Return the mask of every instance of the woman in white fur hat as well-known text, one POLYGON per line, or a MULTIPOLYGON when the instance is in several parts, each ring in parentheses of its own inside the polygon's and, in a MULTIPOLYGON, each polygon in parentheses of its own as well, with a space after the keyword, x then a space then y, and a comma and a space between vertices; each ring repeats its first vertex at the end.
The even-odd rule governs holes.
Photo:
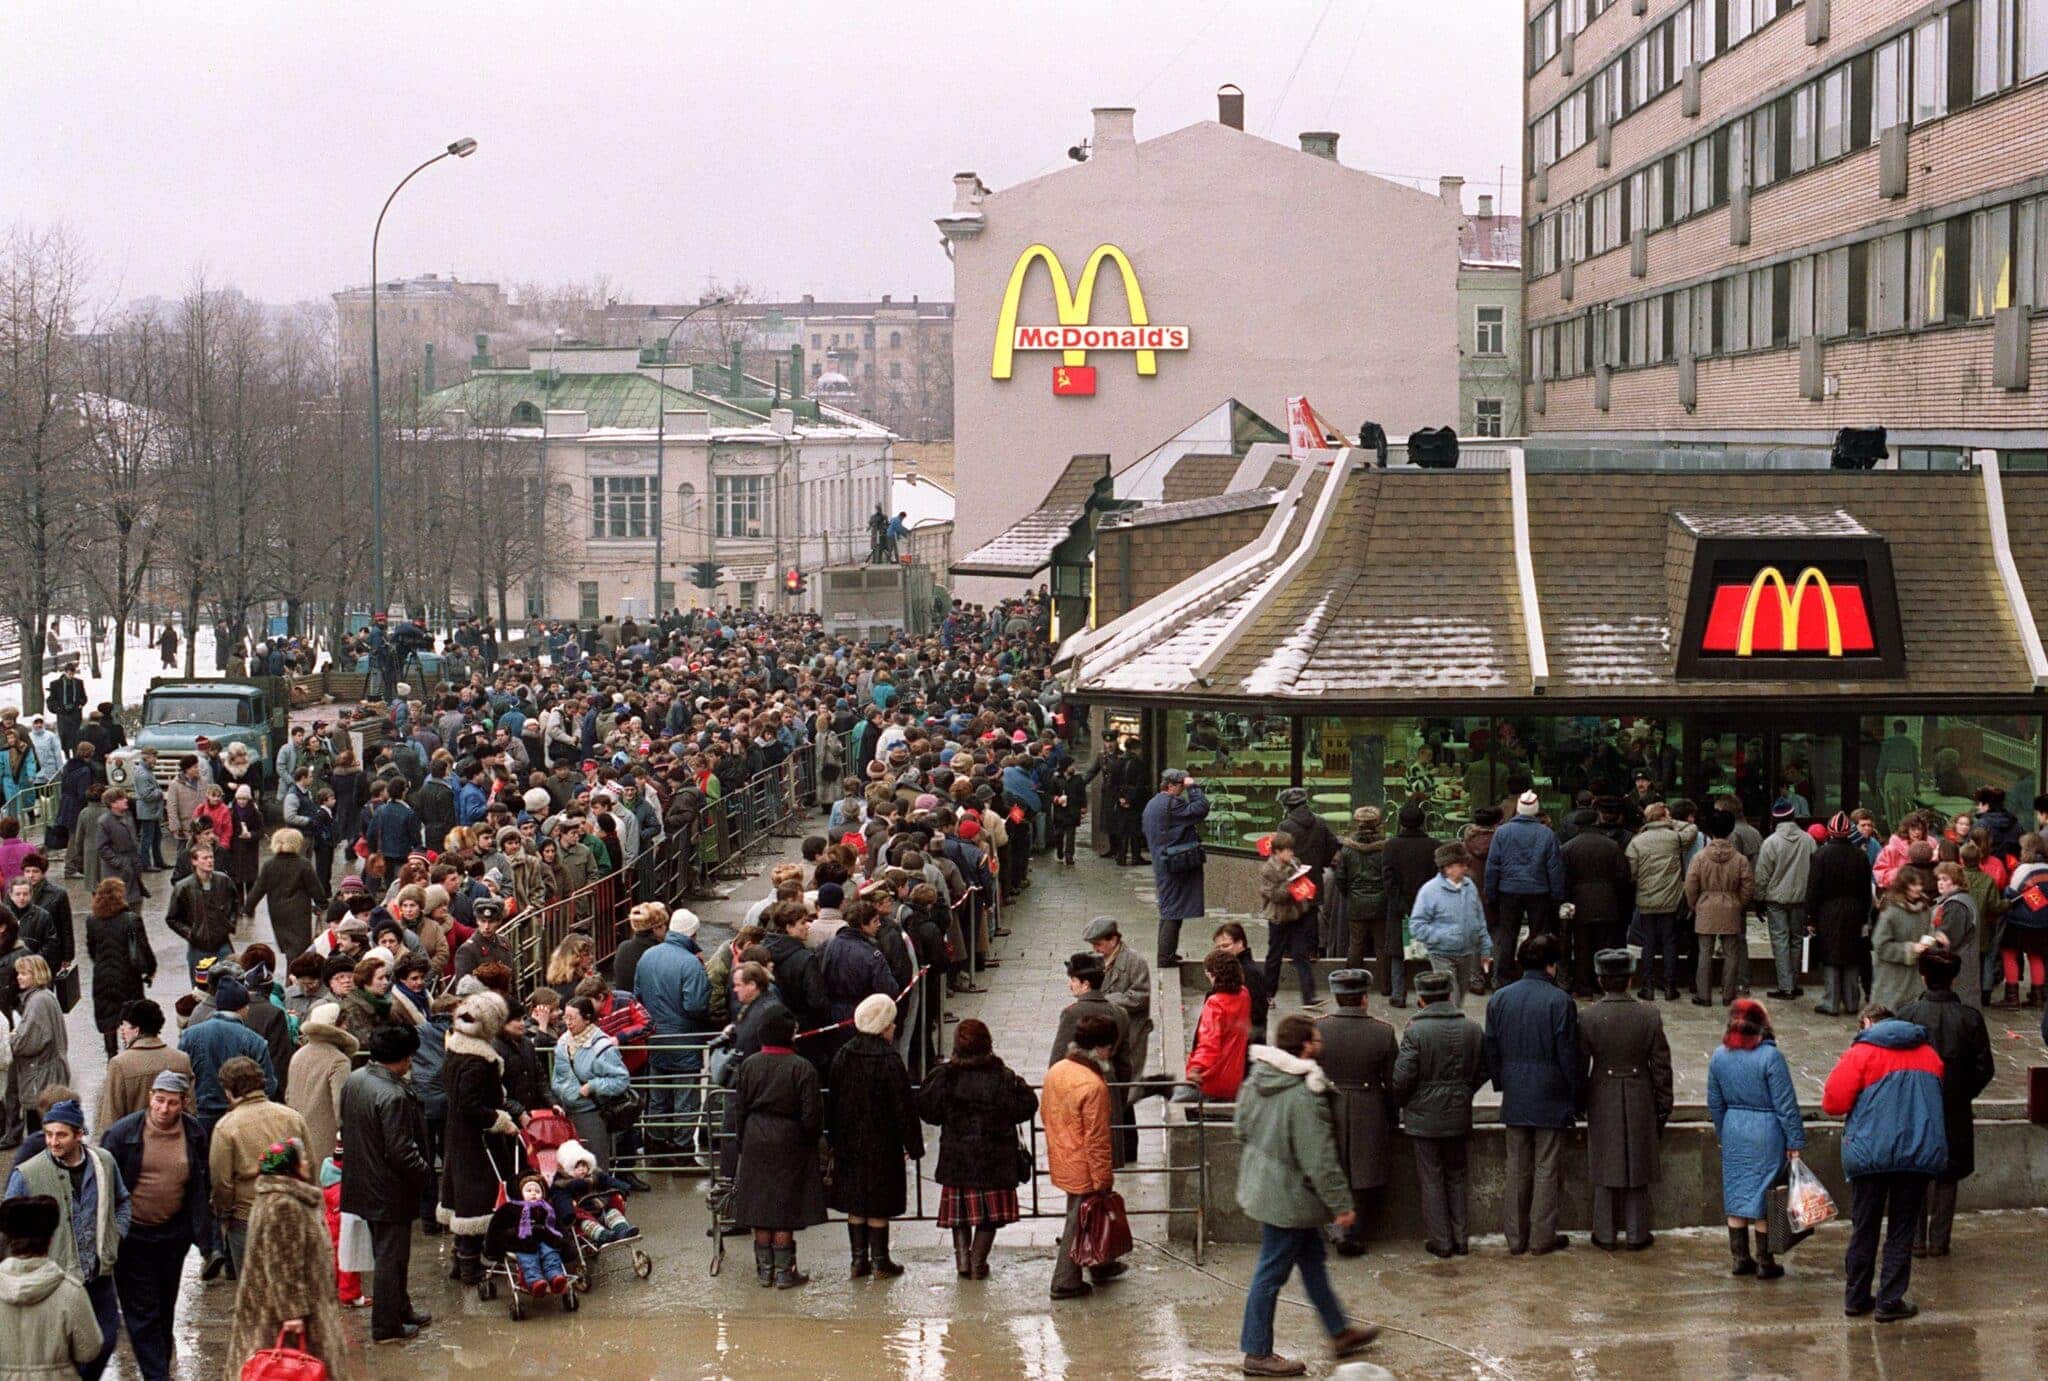
POLYGON ((481 1253, 484 1237, 497 1202, 499 1179, 511 1176, 518 1166, 517 1120, 526 1114, 508 1101, 503 1086, 503 1058, 493 1044, 507 1017, 505 999, 488 990, 468 995, 456 1009, 453 1027, 446 1036, 442 1083, 447 1102, 438 1219, 455 1234, 455 1277, 464 1284, 475 1284, 481 1277, 481 1253))
POLYGON ((903 1268, 889 1256, 889 1220, 906 1212, 905 1159, 923 1155, 922 1133, 908 1073, 893 1044, 898 1007, 886 994, 871 994, 857 1006, 853 1018, 856 1034, 834 1056, 828 1076, 827 1126, 834 1153, 833 1179, 827 1193, 827 1205, 847 1214, 852 1277, 901 1275, 903 1268))

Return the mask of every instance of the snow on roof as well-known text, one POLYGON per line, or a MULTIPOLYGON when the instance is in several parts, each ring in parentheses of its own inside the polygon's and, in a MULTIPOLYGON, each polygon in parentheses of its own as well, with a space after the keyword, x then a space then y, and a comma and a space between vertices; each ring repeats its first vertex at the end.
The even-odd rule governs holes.
POLYGON ((953 493, 935 481, 920 474, 897 476, 893 481, 891 493, 891 512, 907 513, 907 523, 913 529, 930 524, 952 522, 955 518, 956 505, 953 493))

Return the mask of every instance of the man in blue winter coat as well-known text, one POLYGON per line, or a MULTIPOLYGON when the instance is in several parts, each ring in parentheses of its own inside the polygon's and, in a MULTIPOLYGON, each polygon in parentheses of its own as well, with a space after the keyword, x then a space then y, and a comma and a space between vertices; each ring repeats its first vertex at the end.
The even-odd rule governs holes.
POLYGON ((1543 1255, 1566 1247, 1567 1238, 1556 1230, 1562 1187, 1562 1147, 1582 1100, 1586 1072, 1575 1002, 1554 980, 1561 949, 1554 935, 1536 934, 1523 942, 1518 957, 1523 976, 1497 991, 1488 1002, 1485 1023, 1485 1047, 1490 1078, 1501 1095, 1500 1120, 1506 1129, 1508 1181, 1504 1198, 1504 1228, 1510 1255, 1543 1255))
POLYGON ((655 1078, 648 1092, 646 1120, 650 1154, 670 1151, 678 1140, 688 1149, 695 1141, 700 1097, 695 1078, 701 1072, 705 1035, 712 1028, 709 1014, 710 984, 694 940, 700 919, 689 910, 679 910, 651 929, 656 943, 639 959, 634 972, 634 998, 646 1009, 654 1031, 648 1072, 655 1078), (673 1135, 676 1123, 683 1123, 680 1137, 673 1135))
POLYGON ((229 1059, 245 1056, 257 1063, 263 1073, 266 1096, 275 1099, 280 1089, 267 1041, 244 1023, 251 998, 245 985, 234 979, 222 979, 216 986, 214 1015, 184 1031, 179 1048, 190 1058, 193 1070, 194 1110, 207 1137, 228 1111, 231 1100, 220 1083, 219 1072, 229 1059))
POLYGON ((1144 806, 1140 817, 1142 837, 1150 854, 1159 918, 1155 961, 1158 972, 1168 972, 1181 962, 1178 947, 1183 920, 1200 918, 1205 914, 1204 865, 1200 844, 1210 804, 1196 782, 1182 769, 1168 768, 1162 773, 1160 790, 1144 806))
POLYGON ((1493 836, 1484 871, 1484 893, 1494 912, 1493 948, 1497 958, 1494 975, 1496 989, 1519 978, 1517 955, 1525 922, 1530 935, 1556 934, 1558 905, 1566 895, 1566 880, 1560 845, 1554 832, 1539 819, 1540 800, 1532 789, 1518 798, 1515 816, 1498 827, 1493 836))

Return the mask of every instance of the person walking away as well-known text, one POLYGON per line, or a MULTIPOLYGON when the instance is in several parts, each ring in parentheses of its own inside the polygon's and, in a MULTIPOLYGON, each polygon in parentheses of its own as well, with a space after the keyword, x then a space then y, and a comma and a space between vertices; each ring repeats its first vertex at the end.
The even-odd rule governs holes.
POLYGON ((342 1091, 359 1048, 357 1040, 340 1026, 340 1005, 325 1001, 313 1006, 298 1030, 302 1043, 291 1057, 285 1084, 285 1103, 299 1113, 307 1125, 307 1156, 322 1162, 332 1155, 338 1138, 342 1091))
POLYGON ((55 1240, 68 1233, 60 1204, 51 1196, 32 1196, 0 1202, 0 1246, 4 1246, 5 1260, 0 1262, 0 1375, 25 1378, 82 1376, 100 1354, 104 1343, 102 1327, 86 1289, 49 1256, 55 1240))
POLYGON ((1633 910, 1633 892, 1629 863, 1623 845, 1609 829, 1588 828, 1578 832, 1560 848, 1566 877, 1566 892, 1573 914, 1563 929, 1569 935, 1574 996, 1587 997, 1596 992, 1596 955, 1622 945, 1626 932, 1626 920, 1633 910))
POLYGON ((956 1026, 952 1057, 927 1076, 916 1098, 920 1119, 941 1128, 935 1177, 941 1188, 937 1225, 951 1230, 958 1278, 986 1279, 989 1255, 999 1228, 1020 1219, 1017 1186, 1033 1173, 1016 1127, 1034 1117, 1039 1102, 1027 1083, 995 1056, 987 1026, 970 1017, 956 1026))
POLYGON ((1437 877, 1436 855, 1438 844, 1425 832, 1425 814, 1420 806, 1411 802, 1402 806, 1397 814, 1397 833, 1387 841, 1383 854, 1386 889, 1385 919, 1374 942, 1381 996, 1393 998, 1392 970, 1383 959, 1390 952, 1405 960, 1404 947, 1408 921, 1420 889, 1437 877))
POLYGON ((238 1057, 227 1061, 219 1071, 219 1083, 230 1101, 226 1114, 212 1127, 209 1145, 209 1170, 213 1215, 233 1271, 241 1270, 249 1218, 253 1205, 259 1164, 272 1144, 293 1137, 303 1142, 306 1131, 304 1119, 290 1107, 268 1100, 264 1073, 250 1058, 238 1057))
POLYGON ((1685 898, 1694 915, 1694 932, 1700 938, 1693 1005, 1704 1006, 1711 1004, 1714 952, 1718 945, 1723 967, 1722 1004, 1731 1006, 1747 977, 1746 915, 1755 894, 1754 872, 1731 838, 1735 819, 1723 810, 1710 815, 1706 829, 1710 841, 1686 871, 1685 898))
POLYGON ((1734 1264, 1731 1274, 1771 1281, 1785 1274, 1770 1252, 1766 1216, 1768 1192, 1787 1171, 1789 1161, 1799 1159, 1806 1144, 1803 1122, 1787 1061, 1776 1044, 1767 1009, 1746 997, 1731 1004, 1723 1040, 1709 1060, 1707 1106, 1720 1146, 1722 1196, 1734 1264), (1751 1251, 1751 1227, 1755 1227, 1755 1256, 1751 1251))
MULTIPOLYGON (((1204 875, 1205 853, 1200 839, 1211 805, 1199 786, 1183 769, 1169 768, 1162 773, 1160 789, 1138 814, 1134 794, 1129 811, 1136 816, 1153 873, 1159 922, 1155 956, 1158 969, 1162 974, 1180 962, 1179 941, 1183 921, 1205 915, 1204 875)), ((1142 761, 1133 757, 1125 759, 1120 771, 1133 767, 1142 775, 1142 761)), ((1130 842, 1135 853, 1134 836, 1127 836, 1119 843, 1130 842)), ((1116 783, 1110 782, 1109 791, 1118 790, 1116 783)), ((1118 863, 1125 862, 1120 846, 1118 863)))
POLYGON ((1772 806, 1773 831, 1761 844, 1755 863, 1756 891, 1764 906, 1776 969, 1777 987, 1768 994, 1773 1000, 1789 1000, 1805 995, 1798 984, 1799 966, 1798 946, 1806 931, 1805 908, 1810 888, 1811 866, 1816 850, 1815 842, 1799 825, 1794 801, 1780 797, 1772 806))
POLYGON ((1113 1104, 1107 1078, 1111 1072, 1119 1031, 1111 1017, 1092 1014, 1079 1018, 1064 1054, 1052 1064, 1044 1079, 1041 1097, 1049 1181, 1067 1197, 1065 1222, 1056 1252, 1050 1291, 1053 1300, 1075 1299, 1092 1293, 1094 1283, 1102 1283, 1124 1273, 1126 1265, 1120 1261, 1090 1268, 1093 1283, 1085 1279, 1073 1253, 1079 1229, 1081 1207, 1088 1197, 1114 1189, 1113 1104))
POLYGON ((1483 890, 1486 901, 1498 909, 1492 949, 1499 958, 1493 975, 1496 990, 1518 979, 1518 946, 1524 925, 1530 935, 1556 933, 1557 906, 1565 897, 1565 876, 1560 845, 1554 832, 1539 819, 1540 800, 1533 789, 1524 791, 1516 802, 1516 813, 1495 831, 1485 864, 1483 890))
POLYGON ((1361 969, 1369 945, 1380 973, 1381 991, 1397 1007, 1407 1006, 1404 964, 1398 916, 1389 934, 1386 870, 1386 841, 1381 832, 1382 814, 1378 807, 1366 806, 1353 810, 1351 834, 1342 841, 1334 871, 1334 889, 1341 895, 1345 928, 1345 967, 1361 969))
POLYGON ((140 899, 149 895, 142 882, 145 859, 138 837, 130 799, 126 791, 116 788, 106 792, 102 799, 108 812, 100 822, 97 842, 99 879, 119 880, 125 885, 128 895, 140 899))
POLYGON ((1650 1187, 1661 1176, 1659 1139, 1675 1105, 1672 1060, 1659 1009, 1633 1001, 1628 991, 1633 962, 1626 950, 1609 949, 1594 956, 1602 997, 1580 1015, 1580 1036, 1586 1059, 1587 1137, 1593 1198, 1593 1245, 1609 1252, 1617 1249, 1617 1221, 1624 1225, 1628 1250, 1641 1250, 1653 1244, 1650 1228, 1650 1187))
POLYGON ((1331 974, 1330 987, 1337 1009, 1317 1022, 1321 1066, 1335 1093, 1335 1123, 1340 1164, 1351 1192, 1352 1222, 1335 1243, 1339 1254, 1351 1258, 1366 1252, 1366 1241, 1383 1205, 1397 1112, 1392 1089, 1398 1041, 1393 1027, 1367 1010, 1372 975, 1363 969, 1347 969, 1331 974))
POLYGON ((1662 993, 1667 1001, 1677 1001, 1679 964, 1678 917, 1685 900, 1687 858, 1700 832, 1692 822, 1674 820, 1666 803, 1656 802, 1645 808, 1643 824, 1626 846, 1642 943, 1637 995, 1644 1000, 1653 1000, 1659 986, 1655 979, 1655 963, 1661 954, 1663 969, 1662 993))
POLYGON ((1947 1164, 1930 1185, 1917 1223, 1914 1256, 1948 1256, 1959 1183, 1974 1173, 1974 1127, 1972 1102, 1992 1080, 1995 1066, 1982 1013, 1967 1004, 1955 990, 1957 982, 1974 982, 1974 972, 1955 953, 1936 947, 1923 952, 1916 963, 1926 988, 1921 996, 1899 1010, 1898 1019, 1922 1027, 1943 1064, 1942 1098, 1947 1164))
POLYGON ((321 1190, 313 1182, 303 1143, 287 1139, 268 1148, 260 1162, 249 1231, 248 1261, 239 1278, 232 1331, 227 1346, 230 1375, 236 1375, 256 1352, 277 1346, 281 1337, 321 1360, 329 1377, 341 1381, 359 1374, 344 1333, 321 1190))
POLYGON ((1271 855, 1261 864, 1258 876, 1259 899, 1270 934, 1264 974, 1266 990, 1276 995, 1283 965, 1292 958, 1304 1007, 1317 1001, 1312 957, 1313 937, 1308 904, 1297 893, 1315 885, 1314 876, 1296 856, 1293 835, 1282 829, 1270 836, 1271 855))
POLYGON ((100 1144, 116 1163, 123 1184, 130 1187, 131 1225, 114 1266, 114 1280, 123 1322, 144 1381, 166 1381, 171 1375, 175 1310, 185 1261, 194 1245, 214 1241, 206 1135, 187 1108, 191 1085, 190 1076, 166 1069, 155 1077, 144 1108, 105 1125, 100 1144))
POLYGON ((1148 801, 1145 796, 1147 775, 1142 745, 1136 736, 1124 739, 1123 754, 1105 774, 1105 796, 1114 802, 1116 815, 1112 836, 1116 863, 1120 866, 1142 866, 1153 862, 1145 853, 1153 837, 1150 823, 1153 804, 1165 792, 1167 776, 1176 772, 1185 787, 1192 789, 1193 779, 1178 769, 1168 769, 1161 775, 1161 790, 1148 801))
POLYGON ((889 1221, 906 1212, 905 1160, 922 1160, 924 1145, 908 1072, 893 1045, 898 1007, 888 995, 874 994, 862 1000, 854 1014, 856 1035, 834 1055, 828 1078, 827 1128, 834 1155, 834 1174, 827 1193, 827 1206, 847 1214, 852 1278, 901 1275, 904 1268, 889 1255, 889 1221))
POLYGON ((1360 1353, 1379 1335, 1377 1326, 1351 1326, 1328 1278, 1323 1229, 1329 1223, 1348 1235, 1357 1222, 1329 1100, 1330 1083, 1317 1061, 1324 1048, 1315 1020, 1305 1013, 1292 1013, 1280 1020, 1274 1045, 1253 1048, 1253 1066, 1235 1107, 1234 1126, 1240 1147, 1236 1199, 1243 1211, 1261 1226, 1261 1247, 1244 1308, 1240 1339, 1244 1374, 1251 1376, 1298 1376, 1306 1373, 1305 1363, 1274 1353, 1274 1316, 1279 1293, 1297 1268, 1338 1362, 1360 1353))
POLYGON ((312 946, 313 920, 317 910, 325 905, 329 897, 326 880, 308 858, 306 836, 298 829, 288 827, 277 830, 270 840, 272 855, 259 866, 246 908, 252 915, 260 901, 268 900, 271 925, 279 952, 288 962, 312 946))
POLYGON ((1919 953, 1937 940, 1932 925, 1933 878, 1925 868, 1908 865, 1898 870, 1881 900, 1881 909, 1871 934, 1873 965, 1871 1004, 1893 1010, 1908 1003, 1922 990, 1916 966, 1919 953))
POLYGON ((1805 919, 1815 941, 1815 956, 1824 976, 1823 998, 1814 1010, 1823 1016, 1850 1015, 1860 1004, 1859 973, 1869 954, 1866 932, 1871 916, 1872 879, 1869 852, 1857 841, 1852 817, 1837 811, 1828 822, 1828 840, 1816 849, 1809 867, 1805 919))
MULTIPOLYGON (((431 1168, 424 1152, 426 1133, 421 1101, 407 1079, 420 1037, 409 1024, 380 1027, 369 1041, 368 1062, 347 1077, 342 1096, 340 1134, 346 1153, 339 1211, 361 1218, 369 1227, 374 1257, 371 1329, 372 1342, 398 1342, 415 1336, 432 1318, 413 1308, 407 1287, 413 1224, 431 1168)), ((331 1282, 334 1274, 325 1231, 318 1231, 322 1260, 305 1268, 307 1273, 331 1282)))
MULTIPOLYGON (((1934 868, 1936 897, 1929 920, 1931 937, 1961 961, 1964 973, 1975 976, 1980 970, 1980 939, 1983 929, 1975 898, 1969 889, 1965 870, 1960 863, 1943 862, 1934 868)), ((1958 996, 1968 1006, 1981 1009, 1982 995, 1973 977, 1958 996)))
POLYGON ((818 1074, 811 1062, 793 1051, 796 1022, 786 1009, 771 1011, 761 1022, 762 1049, 740 1063, 733 1098, 738 1157, 732 1195, 732 1220, 753 1230, 757 1283, 764 1288, 795 1289, 809 1282, 809 1276, 798 1269, 795 1233, 828 1218, 817 1147, 826 1125, 818 1074))
POLYGON ((1465 994, 1476 988, 1494 957, 1478 884, 1468 877, 1470 861, 1464 845, 1454 842, 1435 846, 1434 861, 1439 873, 1415 894, 1408 918, 1410 935, 1426 950, 1432 970, 1453 975, 1457 1004, 1462 1008, 1465 994))
POLYGON ((1842 1167, 1850 1181, 1852 1232, 1844 1256, 1846 1317, 1874 1314, 1879 1323, 1912 1318, 1919 1310, 1909 1298, 1913 1241, 1929 1186, 1948 1166, 1942 1087, 1945 1067, 1923 1027, 1894 1017, 1890 1009, 1874 1003, 1862 1010, 1862 1030, 1825 1080, 1821 1105, 1825 1115, 1844 1119, 1841 1140, 1842 1167), (1879 1266, 1879 1237, 1883 1237, 1881 1270, 1879 1266))
POLYGON ((130 763, 135 826, 138 834, 143 872, 162 871, 168 866, 162 856, 161 846, 166 807, 165 791, 147 761, 139 756, 130 763))
POLYGON ((1454 974, 1431 969, 1417 975, 1416 986, 1420 1009, 1403 1031, 1393 1073, 1391 1100, 1402 1109, 1402 1121, 1415 1157, 1427 1251, 1438 1258, 1468 1254, 1468 1151, 1474 1093, 1489 1079, 1482 1030, 1463 1015, 1460 1001, 1453 1001, 1454 974))
POLYGON ((1555 982, 1559 948, 1553 935, 1537 934, 1524 941, 1518 960, 1523 977, 1495 991, 1486 1009, 1485 1042, 1489 1075, 1502 1096, 1500 1116, 1507 1132, 1507 1176, 1504 1229, 1510 1254, 1547 1254, 1569 1245, 1556 1226, 1562 1190, 1562 1143, 1582 1102, 1585 1068, 1576 1004, 1555 982))
POLYGON ((76 1368, 83 1381, 98 1381, 119 1340, 120 1320, 114 1275, 121 1244, 131 1228, 131 1197, 109 1152, 85 1144, 85 1119, 77 1101, 67 1098, 54 1103, 43 1115, 44 1149, 19 1162, 10 1173, 4 1198, 14 1200, 32 1195, 49 1197, 59 1208, 59 1223, 49 1249, 49 1259, 84 1286, 102 1338, 97 1354, 76 1368))
MULTIPOLYGON (((155 974, 156 958, 139 911, 130 905, 126 887, 118 878, 108 877, 95 889, 86 929, 86 948, 91 961, 91 990, 94 1024, 101 1031, 107 1055, 114 1057, 119 1049, 119 1030, 129 1005, 142 999, 155 974)), ((99 1125, 106 1126, 111 1121, 103 1116, 99 1125)))

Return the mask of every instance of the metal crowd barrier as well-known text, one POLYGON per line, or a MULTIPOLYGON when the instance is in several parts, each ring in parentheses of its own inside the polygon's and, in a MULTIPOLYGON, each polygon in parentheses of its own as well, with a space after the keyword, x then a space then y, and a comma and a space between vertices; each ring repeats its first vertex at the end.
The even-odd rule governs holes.
POLYGON ((36 829, 46 833, 57 817, 62 783, 54 780, 19 792, 5 804, 4 813, 17 819, 20 825, 20 837, 27 840, 36 829))

